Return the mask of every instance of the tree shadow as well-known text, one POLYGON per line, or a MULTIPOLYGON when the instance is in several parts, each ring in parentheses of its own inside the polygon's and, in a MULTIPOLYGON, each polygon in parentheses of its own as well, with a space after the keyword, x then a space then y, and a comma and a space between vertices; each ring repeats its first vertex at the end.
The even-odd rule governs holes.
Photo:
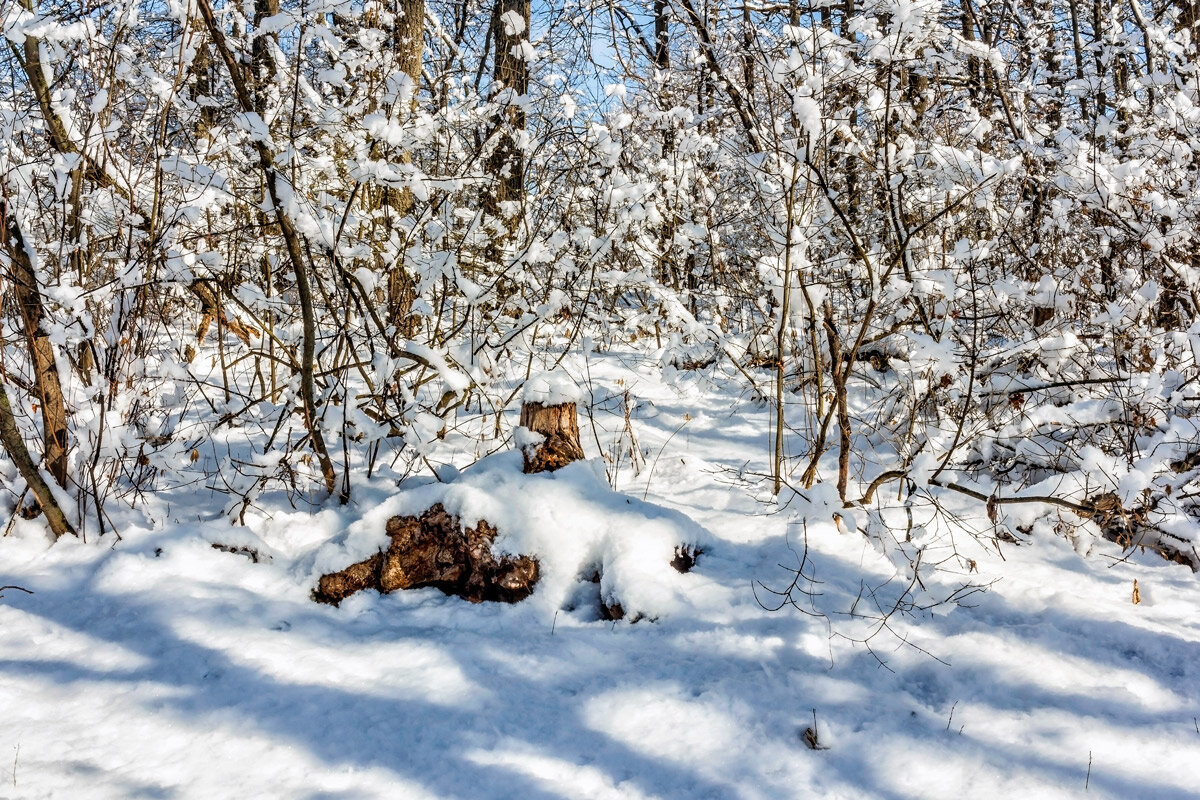
MULTIPOLYGON (((94 668, 67 660, 10 659, 0 662, 0 673, 90 692, 105 684, 121 685, 123 694, 152 683, 183 691, 144 704, 169 727, 171 716, 202 727, 207 721, 235 719, 250 730, 299 747, 329 767, 382 768, 436 796, 468 798, 486 797, 560 798, 564 796, 526 774, 466 757, 469 751, 489 748, 496 741, 513 740, 568 763, 589 763, 632 787, 646 780, 679 789, 676 795, 722 797, 734 794, 679 767, 650 758, 582 724, 576 709, 585 681, 547 681, 489 658, 485 652, 493 638, 468 634, 454 641, 427 630, 474 685, 481 688, 460 704, 409 696, 400 698, 340 688, 335 673, 324 683, 288 683, 231 657, 227 652, 178 635, 158 605, 128 594, 115 598, 82 586, 71 590, 40 590, 20 607, 62 626, 117 645, 145 658, 143 665, 128 669, 94 668)), ((351 639, 323 609, 303 610, 292 606, 290 633, 321 636, 333 650, 351 639)), ((231 611, 218 601, 207 608, 193 608, 189 616, 222 619, 231 611)), ((297 657, 315 645, 310 641, 297 649, 297 657)), ((157 787, 160 796, 171 796, 173 790, 157 787)), ((376 631, 377 640, 390 632, 376 631)))
MULTIPOLYGON (((670 797, 790 798, 802 791, 822 796, 911 798, 927 796, 903 787, 889 765, 913 750, 925 754, 905 761, 916 772, 939 769, 938 756, 1000 775, 1020 774, 1058 786, 1084 785, 1086 764, 1040 752, 1035 738, 1028 746, 946 729, 950 702, 984 685, 991 689, 971 701, 1011 715, 1049 709, 1072 721, 1109 720, 1124 730, 1178 721, 1179 711, 1148 708, 1135 697, 1100 695, 1084 686, 1061 691, 1020 681, 999 663, 966 659, 949 668, 902 646, 885 670, 867 650, 839 648, 833 664, 809 640, 827 635, 823 624, 794 613, 701 613, 649 623, 611 625, 564 614, 557 629, 539 626, 519 607, 475 607, 429 590, 385 597, 370 595, 336 610, 309 603, 278 582, 298 580, 281 569, 220 555, 233 573, 267 577, 222 585, 220 578, 117 594, 103 567, 120 549, 95 568, 30 586, 38 594, 6 597, 3 603, 134 654, 127 667, 104 668, 68 658, 10 658, 0 662, 0 674, 90 693, 114 687, 168 729, 177 722, 196 729, 217 724, 292 745, 330 772, 380 770, 415 796, 455 798, 670 797), (801 737, 815 710, 826 751, 807 750, 801 737), (689 723, 706 724, 725 738, 712 747, 690 737, 689 723), (643 701, 649 718, 631 725, 643 701), (172 687, 173 693, 147 692, 145 687, 172 687)), ((1048 609, 1033 617, 997 597, 983 607, 922 620, 922 632, 952 645, 954 635, 986 630, 999 619, 1015 639, 1077 658, 1097 670, 1142 669, 1176 695, 1196 677, 1200 646, 1173 634, 1048 609), (1097 651, 1094 642, 1130 643, 1097 651)), ((738 565, 764 563, 785 550, 781 535, 752 545, 720 541, 713 558, 696 566, 732 586, 738 565)), ((1178 786, 1123 773, 1119 765, 1097 763, 1089 778, 1093 791, 1124 796, 1184 797, 1178 786)), ((134 762, 108 782, 127 781, 125 796, 195 796, 195 787, 170 786, 168 768, 134 762)), ((829 590, 850 598, 857 580, 853 564, 829 560, 823 567, 829 590)), ((311 799, 362 796, 353 789, 313 786, 311 799)), ((155 569, 155 558, 130 548, 145 569, 155 569)))

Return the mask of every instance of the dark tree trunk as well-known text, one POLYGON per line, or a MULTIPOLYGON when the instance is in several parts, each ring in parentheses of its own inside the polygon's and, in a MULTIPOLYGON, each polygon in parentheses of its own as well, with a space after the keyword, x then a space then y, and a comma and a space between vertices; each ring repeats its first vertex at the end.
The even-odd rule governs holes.
MULTIPOLYGON (((488 212, 502 221, 509 235, 516 230, 520 215, 506 211, 506 203, 522 201, 525 188, 525 157, 515 135, 526 128, 526 114, 521 105, 509 101, 494 121, 500 137, 488 163, 489 172, 495 179, 494 187, 488 198, 488 212)), ((528 38, 531 8, 531 0, 496 0, 493 11, 494 58, 493 73, 494 91, 509 90, 516 95, 522 96, 528 93, 529 70, 521 44, 528 38), (523 23, 523 29, 517 32, 514 25, 506 28, 504 16, 511 13, 523 23)))
MULTIPOLYGON (((193 89, 196 96, 192 99, 203 98, 212 98, 213 90, 213 64, 208 42, 203 33, 197 33, 195 37, 197 50, 192 65, 192 70, 194 78, 193 89)), ((215 121, 215 110, 211 105, 205 104, 200 109, 197 117, 194 133, 197 139, 207 139, 215 121)))
MULTIPOLYGON (((409 79, 412 93, 409 103, 411 112, 416 111, 421 78, 424 49, 424 22, 425 0, 397 0, 392 35, 392 44, 397 66, 409 79)), ((388 270, 388 318, 402 338, 410 338, 418 333, 418 320, 413 317, 412 309, 416 299, 417 282, 415 277, 401 260, 388 270)), ((385 189, 387 205, 397 218, 403 218, 413 211, 414 198, 410 189, 406 187, 400 190, 385 189)), ((400 155, 400 163, 412 164, 411 152, 404 150, 400 155)))
MULTIPOLYGON (((660 230, 660 248, 659 279, 662 284, 678 288, 679 280, 672 253, 677 224, 677 220, 672 197, 664 197, 663 220, 660 230)), ((654 17, 655 44, 654 51, 654 64, 664 92, 670 68, 669 25, 669 0, 655 0, 654 17)), ((663 122, 662 148, 664 161, 674 163, 675 139, 671 121, 663 122)), ((660 102, 663 110, 669 109, 672 100, 664 94, 660 102)))

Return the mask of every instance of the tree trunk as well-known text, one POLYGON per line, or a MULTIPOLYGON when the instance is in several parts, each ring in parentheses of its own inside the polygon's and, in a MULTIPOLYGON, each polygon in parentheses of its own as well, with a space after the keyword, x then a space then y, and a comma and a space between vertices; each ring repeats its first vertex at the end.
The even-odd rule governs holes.
MULTIPOLYGON (((411 90, 410 111, 416 112, 424 51, 424 0, 397 0, 392 40, 397 68, 409 78, 411 90)), ((413 318, 412 313, 417 287, 415 278, 400 259, 388 272, 388 319, 401 337, 410 338, 417 333, 419 320, 413 318)), ((396 217, 403 218, 412 211, 414 203, 413 194, 407 186, 400 190, 385 189, 387 204, 396 217)), ((400 153, 400 162, 406 165, 412 163, 411 152, 405 150, 400 153)))
MULTIPOLYGON (((270 93, 279 91, 277 84, 277 69, 271 44, 277 44, 277 34, 272 33, 266 34, 260 33, 253 38, 251 60, 251 77, 250 84, 254 99, 254 106, 266 122, 268 116, 264 113, 270 102, 270 93)), ((254 0, 255 12, 253 22, 255 30, 259 30, 265 20, 279 14, 280 10, 279 0, 254 0)))
POLYGON ((744 3, 742 23, 743 27, 742 48, 744 94, 752 103, 755 95, 754 70, 754 55, 753 50, 756 38, 756 33, 751 14, 751 7, 750 3, 744 3))
MULTIPOLYGON (((655 44, 654 51, 654 65, 663 95, 660 101, 662 110, 668 110, 672 100, 664 94, 670 69, 668 0, 655 0, 654 17, 655 44)), ((660 237, 659 280, 663 285, 679 288, 679 280, 672 253, 674 239, 678 222, 673 197, 664 196, 663 220, 659 233, 660 237)), ((674 128, 669 120, 663 123, 663 159, 673 170, 675 145, 674 128)))
MULTIPOLYGON (((518 202, 523 198, 525 186, 525 156, 517 140, 517 133, 526 128, 526 114, 522 106, 510 100, 494 121, 500 138, 489 160, 488 168, 495 181, 487 203, 487 211, 502 222, 509 235, 516 230, 520 216, 512 211, 509 203, 518 202)), ((528 91, 529 72, 522 44, 528 38, 531 7, 530 0, 495 0, 492 24, 495 48, 493 77, 494 93, 507 89, 517 96, 524 96, 528 91)))
POLYGON ((527 474, 556 470, 574 461, 583 459, 585 455, 580 444, 580 437, 575 402, 555 405, 545 405, 535 402, 527 402, 522 405, 520 421, 522 427, 544 438, 537 444, 522 445, 524 460, 523 472, 527 474))
POLYGON ((7 393, 0 383, 0 442, 4 447, 39 504, 55 537, 76 533, 61 509, 31 456, 17 426, 7 393))
POLYGON ((0 221, 2 225, 3 249, 11 265, 9 276, 17 297, 42 417, 44 441, 44 458, 47 470, 64 489, 67 483, 67 420, 64 400, 52 342, 44 324, 45 311, 32 257, 28 249, 15 215, 6 200, 0 200, 0 221))
MULTIPOLYGON (((192 63, 194 100, 201 98, 212 99, 213 89, 213 64, 208 41, 203 32, 195 32, 194 37, 196 55, 192 63)), ((202 105, 197 116, 194 131, 196 139, 207 139, 215 122, 215 110, 210 104, 202 105)))
MULTIPOLYGON (((265 142, 258 140, 254 143, 259 159, 259 165, 267 186, 269 198, 294 271, 302 319, 302 336, 300 367, 301 379, 300 392, 303 405, 304 420, 314 452, 318 460, 326 488, 331 495, 337 491, 336 475, 320 427, 320 415, 315 396, 315 359, 316 315, 313 300, 308 265, 300 235, 281 198, 286 181, 274 164, 274 154, 265 142)), ((241 64, 229 46, 209 0, 199 0, 199 10, 216 50, 226 65, 238 105, 244 113, 259 113, 264 110, 255 105, 255 97, 262 97, 261 91, 253 95, 245 80, 241 64)), ((349 498, 343 493, 341 500, 345 503, 349 498)))

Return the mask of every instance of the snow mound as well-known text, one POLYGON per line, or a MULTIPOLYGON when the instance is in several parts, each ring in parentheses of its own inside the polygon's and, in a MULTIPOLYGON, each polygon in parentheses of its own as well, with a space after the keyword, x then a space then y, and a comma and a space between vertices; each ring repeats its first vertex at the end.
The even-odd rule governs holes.
POLYGON ((493 549, 499 554, 532 555, 540 561, 541 577, 533 595, 521 603, 551 613, 573 606, 590 579, 599 574, 599 600, 607 605, 620 604, 627 620, 664 618, 689 607, 688 588, 694 576, 680 573, 670 565, 679 546, 710 550, 714 537, 687 516, 613 491, 591 462, 577 462, 552 473, 524 474, 519 451, 488 456, 448 483, 431 483, 404 491, 367 512, 339 539, 320 548, 314 556, 313 579, 370 556, 386 544, 383 526, 392 515, 418 515, 438 502, 468 526, 485 519, 500 531, 493 549))
POLYGON ((580 389, 573 379, 562 370, 533 375, 525 383, 522 394, 522 403, 538 403, 544 406, 578 402, 581 396, 580 389))

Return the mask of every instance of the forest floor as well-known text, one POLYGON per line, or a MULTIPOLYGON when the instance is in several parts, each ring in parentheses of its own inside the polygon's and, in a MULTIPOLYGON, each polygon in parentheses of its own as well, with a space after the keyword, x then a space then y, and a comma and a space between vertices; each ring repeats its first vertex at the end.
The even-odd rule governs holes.
POLYGON ((294 508, 282 493, 262 496, 239 528, 222 515, 228 496, 194 489, 147 495, 137 509, 115 516, 121 535, 48 542, 39 521, 16 520, 0 543, 0 586, 0 627, 0 798, 524 798, 1157 798, 1200 797, 1200 587, 1190 570, 1146 553, 1125 553, 1081 527, 1069 537, 1053 533, 1056 514, 1003 542, 977 504, 941 509, 935 550, 946 571, 923 571, 917 606, 956 594, 963 601, 881 617, 911 578, 876 546, 885 534, 864 515, 853 521, 870 535, 837 532, 828 486, 771 500, 767 482, 769 407, 721 375, 662 375, 661 365, 611 353, 590 364, 591 413, 581 410, 584 445, 593 461, 523 485, 510 455, 473 465, 488 447, 470 442, 471 423, 450 435, 429 460, 464 470, 444 486, 416 477, 400 487, 389 469, 357 477, 351 504, 294 508), (383 522, 461 484, 471 510, 494 504, 502 533, 527 519, 539 536, 512 535, 554 566, 543 590, 518 605, 470 604, 430 588, 389 594, 362 592, 335 608, 309 599, 317 578, 384 545, 383 522), (659 542, 692 538, 705 549, 690 574, 639 563, 631 554, 643 518, 659 542), (637 622, 600 619, 599 596, 610 590, 646 615, 637 622), (786 589, 807 543, 800 611, 764 589, 786 589), (589 558, 612 567, 598 589, 584 579, 589 558), (599 549, 569 551, 577 532, 599 549), (618 494, 596 475, 607 464, 618 494), (636 439, 637 464, 629 463, 629 431, 636 439), (659 575, 666 590, 646 592, 659 575))

